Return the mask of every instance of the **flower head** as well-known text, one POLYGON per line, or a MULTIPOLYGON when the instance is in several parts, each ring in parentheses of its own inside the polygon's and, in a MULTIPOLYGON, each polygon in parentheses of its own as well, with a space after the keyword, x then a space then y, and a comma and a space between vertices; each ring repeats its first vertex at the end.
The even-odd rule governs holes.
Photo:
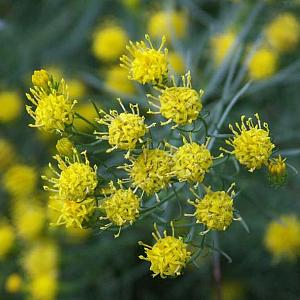
POLYGON ((147 34, 145 37, 150 47, 148 47, 144 41, 134 43, 130 41, 130 45, 126 47, 131 57, 124 55, 120 58, 121 63, 121 67, 126 68, 129 72, 128 79, 137 81, 142 84, 146 84, 147 83, 155 85, 160 85, 164 83, 166 79, 168 71, 167 54, 167 49, 162 50, 164 46, 165 41, 165 37, 163 37, 159 49, 154 49, 149 36, 147 34))
POLYGON ((58 168, 61 170, 60 175, 49 163, 49 166, 57 176, 50 179, 45 176, 41 177, 53 184, 53 189, 46 186, 43 188, 46 190, 57 192, 59 197, 63 200, 67 200, 72 201, 79 202, 93 195, 96 187, 98 183, 97 178, 97 171, 96 166, 92 168, 87 157, 86 152, 83 152, 82 155, 84 156, 85 162, 81 162, 81 158, 76 150, 72 150, 74 151, 73 156, 71 160, 66 156, 63 160, 60 155, 54 156, 58 163, 58 168))
POLYGON ((57 225, 55 226, 65 225, 66 228, 78 228, 83 229, 84 222, 88 222, 93 215, 96 209, 96 201, 94 197, 89 197, 85 199, 80 202, 75 202, 71 200, 63 200, 58 197, 51 197, 49 207, 58 213, 58 218, 50 225, 57 225))
POLYGON ((58 284, 57 280, 56 275, 52 274, 48 274, 46 273, 32 279, 29 286, 29 291, 33 299, 40 300, 55 300, 58 289, 58 284))
POLYGON ((206 190, 206 195, 201 199, 196 198, 195 202, 189 201, 189 203, 195 206, 195 212, 191 215, 196 217, 196 222, 204 224, 208 230, 226 230, 232 222, 233 218, 233 200, 234 192, 229 193, 232 188, 234 184, 232 184, 230 188, 226 191, 212 191, 209 186, 206 190))
POLYGON ((169 182, 171 178, 172 158, 168 152, 160 149, 150 149, 144 148, 141 154, 137 158, 132 160, 132 165, 125 165, 124 169, 129 173, 133 186, 138 187, 149 195, 157 192, 166 187, 169 182))
POLYGON ((18 93, 14 91, 6 90, 8 91, 4 91, 0 92, 0 108, 1 106, 0 115, 0 123, 5 123, 13 121, 20 116, 20 115, 22 111, 22 101, 18 93))
POLYGON ((126 32, 123 28, 118 25, 114 24, 107 24, 96 29, 93 35, 92 47, 92 51, 95 57, 105 62, 115 61, 123 52, 125 50, 126 44, 128 40, 128 36, 126 32))
POLYGON ((300 254, 300 220, 294 215, 282 215, 278 221, 272 221, 267 227, 264 240, 264 243, 269 252, 278 260, 283 259, 288 259, 292 260, 297 258, 300 254))
POLYGON ((77 79, 69 79, 68 81, 68 85, 69 95, 71 99, 75 99, 82 98, 85 94, 87 90, 87 89, 85 85, 81 80, 77 79))
POLYGON ((73 150, 74 146, 72 142, 67 138, 62 138, 58 140, 56 144, 56 148, 59 154, 63 156, 71 156, 73 154, 73 150))
MULTIPOLYGON (((152 95, 148 95, 148 97, 159 102, 160 106, 158 106, 154 103, 150 102, 153 106, 160 109, 159 113, 169 121, 161 123, 166 124, 173 121, 176 125, 183 125, 190 124, 196 120, 202 108, 201 98, 203 94, 202 89, 198 92, 192 88, 191 83, 191 76, 189 71, 185 76, 182 76, 182 82, 183 86, 177 86, 173 77, 173 87, 167 87, 163 89, 158 89, 160 93, 159 97, 155 97, 152 95)), ((149 111, 149 113, 153 113, 157 114, 158 112, 153 112, 149 111)))
POLYGON ((3 177, 3 184, 6 191, 14 197, 24 197, 28 196, 33 193, 36 188, 37 184, 37 179, 38 179, 36 170, 32 167, 24 164, 15 164, 10 167, 5 173, 3 177))
POLYGON ((214 60, 216 65, 220 65, 222 63, 229 53, 236 39, 236 34, 232 32, 227 32, 225 33, 216 35, 216 36, 212 38, 211 43, 212 52, 214 60))
MULTIPOLYGON (((111 225, 115 225, 120 227, 127 224, 131 224, 135 221, 139 214, 140 205, 140 201, 139 199, 130 188, 126 189, 122 188, 117 189, 115 188, 113 193, 108 197, 104 199, 100 206, 100 209, 103 209, 107 217, 101 217, 101 219, 107 219, 112 222, 101 228, 105 229, 111 225)), ((118 233, 115 237, 116 237, 120 234, 118 233)))
POLYGON ((187 31, 188 19, 186 13, 182 11, 159 11, 153 14, 152 14, 148 22, 148 31, 150 35, 154 38, 159 38, 165 34, 168 41, 172 39, 173 35, 176 38, 182 38, 187 35, 187 31))
POLYGON ((183 139, 184 145, 178 148, 175 152, 173 156, 173 160, 174 162, 172 170, 179 181, 187 181, 193 183, 199 183, 203 181, 205 175, 213 163, 213 158, 210 152, 207 148, 207 143, 206 145, 202 144, 201 145, 191 141, 189 143, 184 137, 183 139))
POLYGON ((262 167, 265 163, 266 164, 269 158, 272 153, 272 149, 275 147, 270 138, 268 124, 263 122, 263 129, 258 114, 255 115, 259 124, 254 125, 254 124, 251 118, 245 121, 245 116, 241 116, 241 126, 237 123, 235 124, 238 130, 239 131, 234 130, 232 125, 229 125, 230 130, 234 133, 234 137, 226 141, 226 143, 234 148, 231 152, 222 148, 220 149, 230 154, 234 154, 238 161, 247 168, 251 172, 262 167))
POLYGON ((5 284, 5 289, 8 293, 13 294, 17 293, 20 291, 22 284, 22 279, 20 275, 16 273, 11 273, 7 278, 5 284))
POLYGON ((174 228, 171 222, 172 230, 172 236, 168 236, 166 231, 164 231, 164 237, 161 236, 157 229, 156 224, 154 224, 155 232, 152 234, 156 242, 153 246, 150 246, 141 242, 138 243, 144 247, 146 256, 139 255, 140 259, 148 261, 151 263, 150 269, 153 273, 153 277, 160 275, 161 278, 165 278, 168 276, 176 276, 181 275, 182 270, 190 258, 191 254, 187 249, 187 244, 184 243, 182 237, 176 238, 174 235, 174 228))
POLYGON ((8 167, 14 160, 16 155, 15 150, 13 146, 8 140, 1 138, 0 139, 0 170, 2 171, 8 167))
POLYGON ((36 127, 48 132, 52 132, 56 130, 63 131, 66 125, 70 125, 73 120, 73 115, 74 113, 73 108, 76 102, 69 99, 68 93, 68 89, 63 79, 60 82, 56 81, 50 75, 50 79, 47 84, 47 89, 46 87, 34 85, 34 87, 30 89, 31 95, 28 92, 26 95, 28 99, 31 103, 37 107, 34 111, 32 106, 26 106, 26 109, 30 116, 35 120, 35 124, 30 124, 31 127, 36 127))
POLYGON ((120 93, 130 95, 134 94, 136 90, 133 82, 128 79, 128 74, 127 70, 118 65, 112 67, 107 70, 105 77, 105 83, 107 88, 114 93, 120 93))
POLYGON ((32 82, 33 86, 36 86, 42 88, 46 90, 48 89, 48 82, 50 81, 50 77, 47 71, 42 69, 40 70, 35 70, 33 75, 32 76, 32 82))
POLYGON ((108 126, 108 132, 102 132, 98 133, 101 139, 107 139, 112 148, 107 151, 109 152, 115 149, 127 150, 131 150, 135 148, 138 142, 142 142, 141 138, 145 135, 148 129, 144 122, 144 117, 139 115, 139 109, 138 104, 134 105, 130 103, 131 112, 127 112, 120 99, 118 100, 120 104, 123 109, 123 113, 119 114, 114 110, 110 110, 109 114, 102 110, 100 110, 100 114, 102 114, 104 118, 98 119, 98 123, 108 126))
POLYGON ((4 220, 0 220, 0 242, 1 240, 0 247, 0 260, 4 258, 10 251, 14 245, 15 239, 15 235, 14 228, 5 221, 4 220))
POLYGON ((248 64, 248 70, 250 78, 256 80, 263 80, 268 78, 272 76, 277 70, 278 60, 278 56, 275 52, 270 49, 266 48, 261 48, 256 51, 251 58, 248 64))
POLYGON ((267 166, 268 168, 268 177, 271 183, 277 186, 283 185, 286 181, 287 176, 286 163, 285 164, 286 159, 282 159, 282 158, 280 155, 276 158, 270 159, 267 166))
POLYGON ((293 51, 296 47, 300 39, 300 26, 299 22, 296 17, 296 16, 290 13, 283 13, 274 19, 267 27, 265 31, 266 37, 269 42, 274 49, 280 52, 288 52, 293 51))

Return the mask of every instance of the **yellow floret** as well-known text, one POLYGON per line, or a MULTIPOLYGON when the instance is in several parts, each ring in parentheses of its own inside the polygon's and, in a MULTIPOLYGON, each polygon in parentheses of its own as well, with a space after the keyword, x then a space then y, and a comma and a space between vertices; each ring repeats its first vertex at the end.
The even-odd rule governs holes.
POLYGON ((17 293, 21 290, 22 284, 22 279, 20 275, 16 273, 13 273, 8 276, 5 283, 5 290, 9 293, 13 294, 17 293))
POLYGON ((259 124, 254 124, 251 118, 245 121, 245 116, 241 116, 241 125, 235 123, 238 131, 235 130, 232 125, 229 125, 230 130, 234 133, 234 137, 226 141, 227 144, 233 147, 233 151, 229 151, 223 148, 220 149, 230 154, 234 154, 238 161, 247 168, 251 172, 262 167, 268 160, 272 153, 272 151, 275 146, 271 141, 269 134, 269 129, 267 123, 263 123, 263 129, 258 114, 255 115, 259 124))
POLYGON ((6 172, 3 177, 3 185, 6 190, 14 197, 25 197, 31 194, 35 191, 37 184, 37 174, 36 170, 32 167, 27 165, 21 164, 17 164, 11 166, 6 172))
POLYGON ((137 81, 142 84, 146 84, 147 83, 155 85, 160 85, 164 83, 167 79, 168 69, 167 54, 168 50, 166 48, 163 50, 164 45, 165 41, 165 37, 163 37, 159 49, 155 50, 148 35, 147 34, 145 37, 150 47, 148 47, 144 41, 134 43, 130 41, 130 44, 126 47, 129 53, 130 57, 124 55, 120 58, 121 66, 128 70, 128 79, 137 81))
POLYGON ((155 232, 153 236, 157 242, 152 246, 139 242, 140 245, 144 246, 146 256, 139 255, 140 259, 148 261, 151 263, 150 269, 153 273, 153 277, 160 275, 161 278, 165 278, 169 276, 176 276, 181 275, 183 269, 190 258, 191 254, 187 249, 187 244, 184 243, 182 237, 178 238, 174 237, 174 228, 171 222, 172 230, 172 236, 168 236, 166 231, 164 231, 164 237, 161 236, 157 229, 156 224, 154 224, 155 232))
POLYGON ((248 69, 250 78, 256 80, 263 80, 268 78, 272 76, 277 70, 278 61, 278 57, 276 53, 270 49, 264 48, 263 48, 256 51, 251 58, 248 64, 248 69))
POLYGON ((89 222, 90 218, 94 213, 96 209, 96 203, 95 198, 90 197, 85 199, 80 202, 75 202, 71 200, 63 200, 57 197, 51 197, 49 207, 57 212, 56 217, 52 217, 53 221, 51 224, 56 226, 65 225, 66 228, 78 228, 82 229, 85 222, 89 222))
POLYGON ((159 11, 153 14, 152 13, 147 25, 149 34, 154 38, 161 38, 161 36, 165 35, 169 42, 173 37, 178 38, 182 38, 187 35, 188 21, 186 13, 182 11, 159 11))
MULTIPOLYGON (((156 88, 161 92, 158 98, 150 94, 146 95, 150 98, 159 102, 160 103, 160 107, 156 104, 150 101, 150 104, 155 107, 159 108, 160 112, 167 120, 166 122, 162 122, 162 124, 167 124, 173 121, 177 125, 173 126, 190 124, 196 120, 202 108, 201 98, 203 94, 202 89, 198 92, 192 88, 191 81, 191 76, 189 71, 185 76, 182 76, 182 86, 177 87, 175 81, 173 77, 173 87, 167 87, 163 89, 156 88)), ((149 113, 157 114, 158 112, 149 111, 149 113)))
POLYGON ((5 123, 13 121, 20 116, 20 115, 22 111, 22 101, 18 93, 17 92, 6 90, 8 91, 4 91, 0 92, 0 108, 1 106, 0 113, 0 123, 5 123))
POLYGON ((2 171, 6 169, 9 165, 11 165, 14 160, 16 155, 15 150, 13 146, 8 140, 0 138, 0 170, 2 171))
POLYGON ((194 142, 188 143, 184 138, 184 145, 178 148, 175 153, 173 157, 174 164, 172 169, 175 175, 179 181, 187 181, 193 183, 199 183, 203 181, 205 175, 213 163, 213 158, 210 152, 205 145, 200 145, 194 142))
POLYGON ((282 215, 278 221, 272 221, 268 226, 266 230, 264 241, 265 245, 268 250, 277 260, 284 259, 295 260, 300 254, 300 222, 298 218, 294 215, 282 215))
POLYGON ((101 60, 108 62, 116 60, 123 52, 125 50, 126 44, 128 40, 128 36, 125 30, 121 27, 115 24, 111 24, 106 26, 97 28, 93 35, 92 47, 92 51, 95 56, 96 57, 101 60))
POLYGON ((150 195, 159 191, 167 186, 171 178, 172 158, 169 153, 163 150, 157 149, 147 149, 145 148, 141 154, 137 158, 132 161, 132 165, 126 165, 125 169, 129 174, 132 181, 133 186, 137 187, 144 191, 146 194, 150 195))
POLYGON ((286 181, 287 176, 286 163, 286 159, 282 159, 282 158, 280 155, 276 158, 270 159, 267 166, 268 168, 268 177, 271 183, 279 186, 284 184, 286 181))
POLYGON ((134 94, 136 90, 134 85, 133 82, 128 79, 128 73, 126 69, 122 68, 118 65, 114 66, 107 70, 105 81, 105 83, 108 89, 117 94, 118 93, 126 94, 130 95, 134 94))
POLYGON ((55 274, 48 274, 46 273, 32 279, 31 283, 30 281, 29 291, 34 300, 55 300, 58 288, 58 286, 57 279, 55 274))
POLYGON ((206 195, 201 199, 197 198, 194 202, 190 201, 188 202, 196 208, 195 212, 192 216, 196 216, 196 222, 204 224, 208 230, 226 230, 231 223, 233 219, 233 199, 234 191, 229 196, 229 192, 233 185, 226 191, 213 191, 209 188, 206 189, 206 195))
POLYGON ((73 150, 74 146, 72 142, 67 138, 62 138, 57 141, 56 148, 59 154, 63 156, 71 156, 73 154, 73 150))
POLYGON ((1 220, 0 223, 0 260, 4 258, 10 252, 14 245, 15 241, 15 235, 14 228, 5 221, 1 220))
POLYGON ((236 34, 232 32, 225 32, 227 33, 219 34, 213 37, 211 41, 212 54, 216 65, 220 65, 224 60, 229 53, 236 39, 236 34))
POLYGON ((300 25, 298 20, 296 16, 290 13, 283 13, 274 19, 267 27, 265 33, 266 33, 266 37, 269 42, 274 49, 280 52, 289 52, 294 50, 299 42, 300 38, 300 25))
POLYGON ((50 77, 47 71, 42 69, 40 70, 35 70, 33 75, 32 76, 32 83, 33 85, 44 89, 48 89, 48 83, 50 79, 50 77))
MULTIPOLYGON (((104 210, 106 217, 102 217, 99 219, 106 219, 112 222, 106 225, 101 229, 105 229, 113 224, 120 227, 126 224, 131 224, 135 221, 139 214, 140 205, 140 201, 139 199, 130 188, 126 189, 120 188, 121 189, 116 189, 110 197, 104 199, 100 206, 100 208, 104 210)), ((120 234, 118 233, 115 237, 116 237, 120 234)))
POLYGON ((46 186, 43 188, 46 190, 57 192, 59 197, 63 200, 69 200, 79 202, 90 196, 92 196, 96 187, 98 183, 97 178, 97 172, 96 165, 93 169, 91 166, 85 152, 82 153, 85 159, 85 162, 81 162, 81 158, 75 149, 72 157, 70 160, 67 156, 63 159, 58 155, 54 156, 58 163, 58 166, 61 171, 60 175, 50 164, 49 166, 58 177, 58 178, 55 177, 50 179, 43 175, 42 178, 48 181, 53 185, 52 189, 46 186))
POLYGON ((124 112, 120 114, 114 110, 110 110, 109 114, 102 110, 101 109, 99 113, 104 116, 96 121, 100 124, 108 126, 108 132, 95 132, 100 135, 100 139, 108 140, 108 141, 112 148, 107 150, 107 153, 115 149, 127 150, 131 150, 135 148, 138 142, 142 142, 141 138, 145 135, 148 130, 148 128, 144 122, 144 117, 139 115, 139 108, 137 104, 136 105, 130 104, 131 112, 127 112, 120 99, 118 99, 121 107, 122 107, 124 112))

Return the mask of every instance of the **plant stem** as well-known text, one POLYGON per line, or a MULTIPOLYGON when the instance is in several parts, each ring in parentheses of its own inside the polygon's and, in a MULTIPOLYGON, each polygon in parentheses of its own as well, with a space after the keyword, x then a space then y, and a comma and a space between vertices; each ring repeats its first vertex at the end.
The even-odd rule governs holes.
MULTIPOLYGON (((222 300, 222 295, 221 276, 221 272, 220 257, 220 253, 216 251, 214 251, 213 254, 213 261, 212 259, 213 267, 213 275, 215 284, 216 298, 218 300, 222 300)), ((217 232, 213 232, 213 236, 214 246, 215 248, 219 248, 219 238, 217 232)))

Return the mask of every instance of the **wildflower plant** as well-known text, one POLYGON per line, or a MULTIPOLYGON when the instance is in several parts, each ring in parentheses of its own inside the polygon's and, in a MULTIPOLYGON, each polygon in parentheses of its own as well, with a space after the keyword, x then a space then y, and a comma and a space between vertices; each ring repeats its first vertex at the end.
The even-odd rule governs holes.
MULTIPOLYGON (((28 97, 37 107, 36 111, 28 107, 29 114, 35 118, 36 126, 60 134, 56 147, 59 153, 53 157, 57 162, 58 168, 49 165, 54 177, 42 176, 49 184, 43 188, 51 193, 49 202, 57 217, 53 224, 73 228, 92 228, 98 232, 111 231, 117 237, 127 229, 150 217, 155 229, 153 246, 140 242, 146 254, 138 256, 149 263, 153 276, 174 277, 182 274, 187 264, 194 263, 205 248, 223 254, 228 258, 227 254, 216 248, 218 234, 230 229, 233 221, 238 221, 248 230, 247 225, 236 208, 240 193, 239 176, 240 166, 251 172, 264 168, 276 182, 282 183, 286 173, 285 160, 273 158, 275 146, 267 123, 261 121, 257 112, 254 119, 241 115, 241 124, 229 125, 230 131, 221 133, 229 113, 239 99, 253 83, 248 81, 240 90, 227 82, 217 110, 213 111, 214 119, 210 119, 209 106, 206 99, 212 96, 211 87, 192 85, 192 70, 177 77, 169 75, 168 54, 164 36, 158 50, 147 34, 146 41, 130 42, 127 47, 128 55, 123 54, 119 60, 129 79, 140 86, 137 104, 130 99, 114 101, 108 111, 91 100, 91 105, 97 116, 93 118, 86 118, 75 112, 75 101, 68 99, 67 86, 64 80, 56 81, 45 70, 33 74, 34 87, 28 97), (76 118, 80 118, 90 129, 89 133, 81 132, 76 126, 76 118), (42 101, 52 102, 51 109, 39 114, 42 101), (56 103, 49 101, 51 97, 60 97, 61 110, 56 114, 56 103), (183 223, 187 224, 181 237, 174 236, 183 223), (235 174, 230 173, 225 167, 234 164, 235 174), (167 233, 171 226, 172 234, 167 233)), ((223 58, 230 61, 234 43, 240 36, 231 34, 216 40, 212 44, 225 44, 226 48, 215 54, 214 62, 224 68, 223 58)), ((229 71, 232 78, 237 71, 234 69, 229 71)), ((249 60, 244 70, 246 79, 249 60)), ((266 74, 259 74, 267 80, 266 74)))

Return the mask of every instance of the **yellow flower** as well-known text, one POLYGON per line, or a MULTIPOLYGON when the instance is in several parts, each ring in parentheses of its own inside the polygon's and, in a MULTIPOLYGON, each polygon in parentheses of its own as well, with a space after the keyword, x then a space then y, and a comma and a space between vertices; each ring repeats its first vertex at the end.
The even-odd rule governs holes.
POLYGON ((123 5, 127 7, 129 9, 133 9, 137 8, 140 4, 140 0, 122 0, 123 5))
MULTIPOLYGON (((115 225, 120 227, 124 225, 129 223, 131 225, 135 221, 139 214, 140 204, 140 200, 129 187, 129 189, 122 189, 124 188, 117 189, 115 188, 114 192, 110 197, 106 197, 101 204, 100 208, 104 210, 106 217, 102 217, 99 219, 107 219, 111 222, 100 229, 105 229, 111 226, 111 225, 115 225)), ((120 230, 119 233, 114 236, 119 237, 120 230)))
POLYGON ((130 41, 130 44, 126 47, 129 53, 130 57, 123 55, 120 59, 121 63, 121 67, 123 67, 129 71, 128 79, 137 81, 142 84, 146 84, 147 83, 156 85, 160 85, 164 83, 167 79, 168 69, 167 54, 168 50, 165 48, 163 51, 164 44, 166 39, 163 36, 161 44, 158 50, 154 49, 149 36, 145 34, 145 37, 149 44, 150 48, 149 48, 144 41, 134 43, 130 41))
POLYGON ((250 78, 256 80, 263 80, 268 78, 272 76, 277 70, 278 61, 278 57, 276 53, 270 49, 265 48, 261 48, 256 51, 251 58, 248 64, 248 69, 250 78))
POLYGON ((234 191, 229 194, 230 191, 234 185, 233 183, 230 188, 226 191, 213 191, 209 188, 206 188, 206 195, 201 199, 196 198, 195 202, 188 201, 191 205, 195 206, 195 212, 191 215, 187 214, 187 216, 196 216, 196 222, 204 224, 208 230, 226 230, 232 222, 233 218, 233 201, 234 191))
POLYGON ((22 284, 22 279, 20 275, 16 273, 11 273, 7 278, 5 284, 5 290, 9 293, 13 294, 17 293, 21 290, 22 284))
POLYGON ((150 98, 159 102, 160 104, 160 108, 157 104, 150 102, 152 106, 159 108, 160 112, 153 112, 149 111, 149 113, 153 113, 156 114, 161 113, 163 117, 167 118, 167 122, 162 122, 162 124, 167 124, 173 121, 177 124, 174 127, 178 125, 183 125, 190 124, 196 120, 202 108, 201 98, 203 94, 202 89, 198 92, 192 88, 191 81, 191 76, 189 71, 185 76, 182 76, 182 82, 183 86, 177 87, 173 77, 173 87, 167 87, 163 89, 156 88, 161 92, 158 98, 150 94, 146 95, 150 98))
POLYGON ((125 30, 121 27, 115 24, 110 24, 103 27, 103 26, 96 29, 93 35, 92 47, 92 51, 95 57, 105 62, 115 61, 124 51, 128 40, 128 36, 125 30))
POLYGON ((13 247, 15 242, 15 233, 13 227, 3 220, 0 220, 0 260, 4 258, 10 251, 13 247))
POLYGON ((172 158, 169 153, 163 150, 159 149, 148 149, 144 148, 143 151, 136 159, 132 160, 132 165, 125 165, 124 169, 128 172, 132 181, 133 186, 137 187, 144 191, 148 196, 159 191, 167 186, 171 178, 172 158))
POLYGON ((147 25, 150 36, 157 38, 161 38, 165 34, 169 42, 173 37, 178 38, 182 38, 186 36, 188 27, 188 21, 186 13, 182 11, 159 11, 153 14, 152 13, 147 25))
POLYGON ((182 55, 176 52, 169 52, 168 55, 168 60, 169 64, 174 71, 178 74, 183 74, 185 71, 185 63, 183 58, 182 55))
POLYGON ((22 101, 18 93, 17 92, 6 90, 8 91, 4 91, 0 92, 0 108, 1 106, 0 113, 0 123, 5 123, 13 121, 20 116, 20 115, 22 111, 22 101))
POLYGON ((55 274, 57 270, 58 260, 58 249, 55 243, 51 241, 46 240, 42 240, 35 243, 24 255, 22 261, 24 269, 30 277, 38 278, 40 276, 44 274, 51 274, 49 273, 55 274))
POLYGON ((174 228, 171 222, 172 230, 172 236, 168 236, 166 231, 164 231, 164 237, 161 236, 157 229, 156 224, 154 224, 155 232, 152 234, 156 241, 156 243, 152 246, 139 242, 140 245, 144 246, 146 257, 140 255, 139 258, 143 260, 149 261, 151 264, 150 269, 153 273, 153 277, 160 275, 161 278, 165 278, 169 276, 176 276, 181 275, 182 270, 190 258, 191 254, 187 249, 187 244, 184 243, 182 237, 178 238, 174 237, 174 228))
POLYGON ((48 83, 50 79, 50 77, 47 71, 42 69, 40 70, 35 70, 33 75, 32 76, 32 83, 33 85, 47 90, 48 88, 48 83))
POLYGON ((69 79, 68 81, 68 85, 69 95, 71 99, 77 99, 83 97, 86 93, 86 88, 85 84, 81 81, 77 79, 69 79))
POLYGON ((73 154, 73 150, 74 146, 72 142, 67 138, 62 138, 57 141, 56 148, 59 154, 63 156, 71 156, 73 154))
POLYGON ((287 173, 286 166, 286 162, 285 164, 286 159, 282 159, 282 158, 280 155, 276 158, 270 159, 267 166, 268 166, 268 177, 271 183, 279 186, 284 184, 286 181, 287 173))
POLYGON ((212 54, 216 65, 220 65, 224 60, 229 53, 236 39, 236 34, 232 32, 224 32, 226 33, 219 34, 213 37, 212 36, 211 42, 212 54))
MULTIPOLYGON (((98 116, 96 111, 94 107, 91 103, 81 103, 83 104, 79 104, 76 109, 76 113, 80 114, 82 116, 88 120, 92 121, 98 116)), ((91 126, 88 124, 83 120, 79 118, 75 118, 73 122, 73 126, 77 129, 81 131, 86 131, 91 130, 91 126)))
POLYGON ((83 229, 84 222, 88 222, 94 213, 96 209, 96 203, 95 198, 89 197, 85 199, 80 202, 75 202, 71 200, 63 200, 56 197, 51 197, 49 207, 54 210, 58 212, 56 220, 51 224, 56 226, 65 225, 66 228, 72 227, 77 228, 83 229))
POLYGON ((24 164, 17 164, 11 166, 6 172, 3 177, 3 185, 6 190, 14 197, 25 197, 33 193, 36 188, 37 184, 37 173, 34 168, 24 164))
POLYGON ((72 201, 79 202, 90 196, 92 196, 96 187, 98 183, 97 178, 97 169, 95 165, 93 169, 90 165, 86 152, 80 153, 84 156, 85 162, 81 162, 81 158, 77 151, 74 148, 73 157, 71 158, 65 157, 63 160, 60 155, 56 155, 53 157, 56 161, 57 159, 58 167, 61 171, 60 175, 49 163, 49 166, 53 171, 58 178, 55 177, 50 179, 45 176, 42 176, 43 179, 49 181, 53 186, 53 188, 49 188, 48 186, 44 186, 44 189, 58 193, 59 198, 63 200, 67 200, 72 201))
POLYGON ((290 13, 283 13, 276 17, 267 27, 265 33, 267 39, 271 45, 274 49, 280 52, 288 52, 293 51, 296 47, 299 41, 300 37, 300 25, 298 20, 296 16, 290 13))
POLYGON ((44 208, 39 204, 25 201, 21 199, 17 201, 14 210, 14 222, 18 234, 22 239, 32 241, 30 240, 34 240, 40 236, 44 227, 46 220, 46 212, 44 208))
POLYGON ((200 145, 196 143, 191 141, 190 144, 184 137, 183 139, 184 145, 178 148, 174 154, 173 157, 174 164, 172 169, 175 175, 179 181, 187 181, 193 183, 201 183, 203 180, 205 175, 213 163, 213 158, 210 152, 207 148, 207 144, 205 145, 200 145))
POLYGON ((26 95, 29 101, 37 107, 33 110, 32 106, 26 106, 26 109, 29 115, 35 120, 35 124, 30 124, 29 126, 38 128, 48 132, 52 132, 56 130, 60 131, 64 131, 65 125, 70 125, 72 122, 74 113, 73 108, 76 102, 69 99, 68 93, 68 89, 63 79, 59 82, 60 81, 54 81, 52 77, 48 84, 48 89, 36 86, 30 89, 31 95, 28 92, 26 95))
POLYGON ((53 274, 42 274, 37 277, 33 278, 31 282, 30 281, 29 291, 34 300, 55 300, 58 288, 57 277, 53 274))
POLYGON ((15 150, 13 146, 8 140, 1 138, 0 139, 0 170, 2 171, 6 169, 9 165, 11 165, 15 158, 16 154, 15 155, 15 150))
POLYGON ((130 104, 131 112, 127 112, 120 99, 118 99, 119 103, 123 110, 121 114, 114 110, 110 110, 109 115, 102 109, 99 113, 104 116, 96 121, 99 123, 108 127, 108 132, 95 132, 100 135, 100 139, 107 140, 112 147, 112 148, 107 150, 108 153, 115 149, 127 150, 131 150, 135 148, 138 142, 142 142, 141 138, 145 135, 148 129, 144 122, 144 117, 139 115, 139 109, 138 104, 130 104))
POLYGON ((230 130, 234 133, 234 137, 226 141, 226 143, 234 148, 231 152, 223 148, 219 149, 231 154, 234 154, 237 160, 243 165, 251 172, 257 169, 259 169, 265 164, 266 164, 270 156, 275 145, 271 141, 269 134, 269 129, 267 123, 263 123, 263 129, 258 114, 254 114, 258 122, 255 126, 251 118, 245 121, 245 116, 241 116, 241 126, 237 123, 235 124, 238 130, 237 132, 232 125, 229 125, 230 130))
POLYGON ((122 68, 118 65, 117 66, 113 66, 107 70, 105 81, 105 83, 108 89, 114 93, 119 93, 131 95, 135 93, 136 91, 135 87, 133 83, 133 82, 128 79, 128 73, 126 69, 122 68))
POLYGON ((268 226, 265 234, 264 243, 269 252, 278 260, 283 259, 295 260, 300 254, 300 222, 298 218, 294 215, 282 215, 278 221, 272 221, 268 226))

